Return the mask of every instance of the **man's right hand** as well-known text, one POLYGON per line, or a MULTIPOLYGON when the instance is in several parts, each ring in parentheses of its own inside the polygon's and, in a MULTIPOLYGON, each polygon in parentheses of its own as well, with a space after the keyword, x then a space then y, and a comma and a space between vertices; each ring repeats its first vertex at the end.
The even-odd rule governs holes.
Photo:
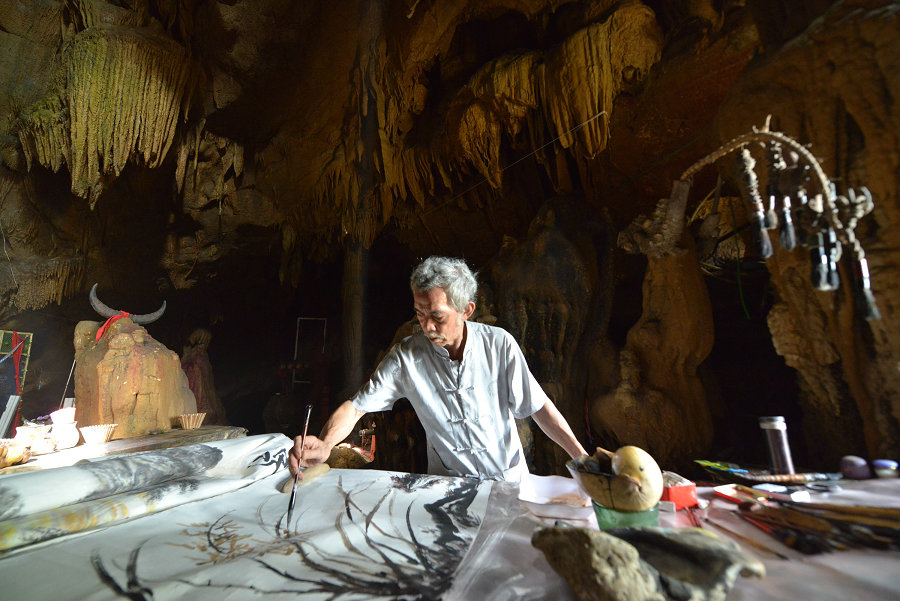
MULTIPOLYGON (((304 446, 302 463, 299 464, 304 467, 325 462, 329 458, 333 445, 330 445, 314 436, 307 435, 304 446)), ((299 436, 294 439, 294 445, 289 454, 288 465, 292 476, 296 477, 298 470, 298 464, 300 457, 300 449, 303 436, 299 436)), ((303 480, 303 475, 301 470, 299 478, 303 480)))
MULTIPOLYGON (((332 448, 350 434, 358 421, 365 413, 357 410, 349 400, 343 403, 332 414, 326 422, 319 437, 308 435, 305 440, 302 467, 323 463, 329 458, 332 448)), ((289 468, 292 476, 297 476, 302 436, 294 438, 294 445, 289 454, 289 468)), ((300 480, 304 476, 300 472, 300 480)))

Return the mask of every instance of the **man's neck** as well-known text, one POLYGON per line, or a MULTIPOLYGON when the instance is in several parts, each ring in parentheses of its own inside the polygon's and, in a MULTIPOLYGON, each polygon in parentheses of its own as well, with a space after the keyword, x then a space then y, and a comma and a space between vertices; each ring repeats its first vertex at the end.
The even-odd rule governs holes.
POLYGON ((463 330, 461 339, 457 347, 453 349, 448 347, 448 351, 451 359, 457 361, 461 361, 463 356, 464 351, 467 338, 467 324, 464 320, 463 325, 463 330))

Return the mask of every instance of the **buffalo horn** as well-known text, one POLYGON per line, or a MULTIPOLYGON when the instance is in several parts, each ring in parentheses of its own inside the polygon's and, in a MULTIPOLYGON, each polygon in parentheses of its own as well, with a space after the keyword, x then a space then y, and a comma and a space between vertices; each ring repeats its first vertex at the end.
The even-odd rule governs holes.
MULTIPOLYGON (((97 284, 95 283, 91 289, 90 294, 90 301, 91 305, 98 314, 106 319, 125 312, 110 308, 99 300, 96 293, 97 284)), ((164 300, 161 307, 153 313, 140 315, 134 314, 128 316, 133 323, 141 325, 154 322, 162 316, 166 308, 166 301, 164 300)))

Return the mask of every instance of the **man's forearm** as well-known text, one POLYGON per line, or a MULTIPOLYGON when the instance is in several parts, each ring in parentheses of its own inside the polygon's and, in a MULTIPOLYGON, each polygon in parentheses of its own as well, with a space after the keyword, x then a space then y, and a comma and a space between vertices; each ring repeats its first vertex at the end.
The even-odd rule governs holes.
POLYGON ((569 425, 552 401, 548 401, 541 410, 535 413, 532 417, 544 433, 564 450, 573 458, 586 454, 584 449, 573 433, 569 425))
POLYGON ((341 404, 332 414, 324 425, 319 438, 325 443, 333 447, 349 436, 358 421, 365 413, 357 410, 349 400, 341 404))

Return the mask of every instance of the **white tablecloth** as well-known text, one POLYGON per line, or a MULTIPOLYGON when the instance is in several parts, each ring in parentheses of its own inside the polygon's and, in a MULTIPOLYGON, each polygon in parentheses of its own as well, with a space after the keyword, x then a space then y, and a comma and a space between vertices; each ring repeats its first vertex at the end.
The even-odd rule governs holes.
MULTIPOLYGON (((561 519, 574 526, 597 528, 592 511, 566 510, 560 515, 559 504, 519 501, 526 490, 510 484, 369 470, 334 470, 300 489, 292 524, 285 523, 288 496, 279 490, 287 477, 285 462, 291 440, 281 435, 263 435, 102 459, 76 465, 0 477, 0 599, 20 599, 188 599, 192 601, 234 599, 445 599, 449 601, 565 601, 574 599, 571 589, 530 543, 534 529, 561 519)), ((851 551, 809 556, 787 549, 733 515, 734 505, 713 499, 708 515, 715 521, 784 553, 791 559, 780 559, 739 541, 747 553, 764 562, 766 578, 738 578, 728 601, 796 600, 837 601, 900 600, 900 553, 893 551, 851 551)), ((840 493, 816 494, 815 501, 900 507, 900 479, 847 483, 840 493)), ((681 512, 661 515, 662 526, 690 527, 687 517, 681 512)), ((561 478, 562 490, 571 493, 573 481, 561 478)), ((701 498, 712 499, 712 489, 699 489, 701 498)))
MULTIPOLYGON (((734 515, 735 504, 714 498, 713 488, 698 488, 698 497, 710 501, 709 517, 727 528, 777 550, 791 559, 785 560, 751 546, 706 523, 705 527, 724 537, 735 539, 745 552, 763 562, 767 572, 764 578, 738 578, 728 597, 728 601, 856 601, 898 601, 900 597, 900 551, 854 550, 815 555, 805 555, 784 546, 734 515)), ((450 601, 480 600, 489 601, 572 601, 576 598, 565 581, 551 569, 541 553, 529 544, 535 528, 555 524, 556 516, 545 518, 523 509, 516 486, 494 484, 483 526, 469 553, 463 561, 446 599, 450 601)), ((813 493, 813 502, 900 507, 900 479, 877 479, 842 483, 842 490, 834 493, 813 493)), ((660 514, 660 525, 670 527, 692 527, 689 518, 682 512, 660 514)), ((579 527, 598 528, 593 517, 585 520, 564 520, 579 527)))

